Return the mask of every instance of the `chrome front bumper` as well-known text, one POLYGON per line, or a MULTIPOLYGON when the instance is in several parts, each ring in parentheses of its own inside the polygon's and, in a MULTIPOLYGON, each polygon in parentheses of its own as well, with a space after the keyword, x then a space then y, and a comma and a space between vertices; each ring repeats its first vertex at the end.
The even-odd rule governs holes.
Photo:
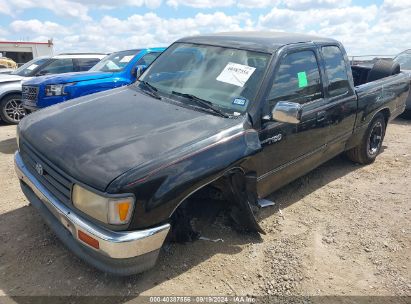
POLYGON ((84 218, 77 214, 74 208, 70 208, 57 200, 55 196, 46 189, 27 168, 18 152, 15 153, 15 170, 19 179, 28 187, 65 229, 69 231, 73 239, 77 242, 108 258, 115 259, 126 259, 143 255, 160 249, 167 235, 170 228, 170 224, 165 224, 157 227, 138 231, 112 231, 98 225, 84 218), (99 241, 99 250, 88 245, 79 239, 78 232, 81 231, 99 241))

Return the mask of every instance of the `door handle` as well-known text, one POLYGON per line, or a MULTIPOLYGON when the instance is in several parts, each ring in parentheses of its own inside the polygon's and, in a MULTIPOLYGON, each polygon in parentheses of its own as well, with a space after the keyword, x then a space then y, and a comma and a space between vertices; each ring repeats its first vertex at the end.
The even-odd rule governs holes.
POLYGON ((317 122, 321 122, 325 120, 326 116, 326 111, 321 111, 317 113, 317 122))

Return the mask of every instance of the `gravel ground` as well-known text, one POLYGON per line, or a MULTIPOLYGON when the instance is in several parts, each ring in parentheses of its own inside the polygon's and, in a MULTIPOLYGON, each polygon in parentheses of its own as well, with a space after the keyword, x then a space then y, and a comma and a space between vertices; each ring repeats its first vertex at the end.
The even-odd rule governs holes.
POLYGON ((7 295, 2 298, 20 302, 13 296, 50 295, 119 295, 134 298, 138 295, 304 295, 344 295, 411 296, 411 290, 411 120, 398 119, 389 125, 382 153, 374 164, 367 166, 356 165, 339 156, 270 196, 276 206, 263 209, 259 215, 259 220, 267 235, 249 235, 239 233, 217 221, 203 229, 202 235, 212 239, 221 238, 225 242, 213 242, 201 240, 186 244, 172 244, 164 250, 156 267, 147 273, 127 278, 117 278, 103 274, 85 264, 68 251, 64 247, 43 222, 21 193, 13 167, 13 154, 16 149, 15 136, 15 126, 0 125, 0 262, 0 295, 7 295))

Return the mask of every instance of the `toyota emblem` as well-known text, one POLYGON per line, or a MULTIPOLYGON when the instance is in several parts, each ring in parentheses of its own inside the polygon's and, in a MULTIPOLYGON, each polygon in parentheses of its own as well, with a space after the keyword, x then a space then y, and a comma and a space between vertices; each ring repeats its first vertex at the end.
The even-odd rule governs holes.
POLYGON ((38 163, 37 164, 36 162, 35 169, 39 175, 43 175, 44 172, 43 169, 42 165, 38 163))

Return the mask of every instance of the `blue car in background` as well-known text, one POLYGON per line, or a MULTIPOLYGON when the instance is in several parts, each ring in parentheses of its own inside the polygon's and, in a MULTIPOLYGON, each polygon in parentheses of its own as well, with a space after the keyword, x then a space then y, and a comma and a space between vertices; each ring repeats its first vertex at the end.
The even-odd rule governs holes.
POLYGON ((29 111, 33 111, 59 103, 75 98, 127 85, 133 83, 145 69, 149 65, 166 49, 164 48, 150 48, 148 49, 129 50, 112 53, 104 58, 87 72, 73 73, 67 73, 63 74, 37 77, 23 83, 22 92, 22 100, 24 108, 29 111))

